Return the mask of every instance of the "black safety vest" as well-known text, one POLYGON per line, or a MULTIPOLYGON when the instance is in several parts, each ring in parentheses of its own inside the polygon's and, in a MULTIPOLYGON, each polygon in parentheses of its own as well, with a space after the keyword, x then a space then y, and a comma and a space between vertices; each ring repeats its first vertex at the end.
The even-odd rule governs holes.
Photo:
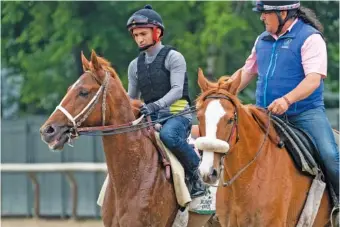
MULTIPOLYGON (((175 48, 169 46, 164 46, 160 51, 152 63, 148 64, 145 61, 145 53, 141 53, 138 58, 137 63, 137 67, 138 83, 142 98, 145 103, 155 102, 164 96, 169 92, 171 88, 170 77, 170 71, 165 68, 165 61, 166 57, 170 51, 175 48)), ((187 73, 185 73, 185 77, 183 90, 182 99, 186 99, 190 103, 189 93, 188 88, 188 80, 187 73)))

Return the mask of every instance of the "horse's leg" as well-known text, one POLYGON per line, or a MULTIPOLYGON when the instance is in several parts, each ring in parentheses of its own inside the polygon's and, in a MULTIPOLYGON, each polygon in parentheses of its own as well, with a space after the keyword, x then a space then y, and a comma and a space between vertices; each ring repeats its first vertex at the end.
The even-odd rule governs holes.
POLYGON ((112 203, 114 200, 112 185, 111 186, 110 179, 109 181, 107 184, 107 185, 101 211, 102 220, 105 227, 108 227, 117 226, 115 223, 117 220, 114 219, 114 209, 112 203))
POLYGON ((218 219, 216 215, 212 215, 210 219, 208 221, 204 227, 221 227, 221 224, 220 224, 218 219))
POLYGON ((193 212, 189 212, 189 218, 187 227, 219 227, 221 226, 217 223, 219 225, 216 225, 216 223, 209 220, 214 216, 212 215, 208 215, 198 214, 193 212))

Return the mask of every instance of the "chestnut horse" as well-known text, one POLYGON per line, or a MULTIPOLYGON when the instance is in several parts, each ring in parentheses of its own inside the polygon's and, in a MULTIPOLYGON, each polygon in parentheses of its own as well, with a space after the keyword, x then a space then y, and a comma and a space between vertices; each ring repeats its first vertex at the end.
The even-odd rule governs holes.
MULTIPOLYGON (((236 95, 241 79, 241 70, 236 71, 232 77, 223 76, 216 83, 208 81, 205 77, 201 69, 198 71, 198 83, 203 93, 198 97, 196 105, 200 133, 205 142, 210 141, 210 150, 204 150, 200 170, 204 180, 208 183, 213 184, 220 182, 216 197, 216 213, 221 226, 239 227, 296 226, 305 203, 313 179, 301 173, 295 166, 291 157, 285 148, 279 148, 275 142, 278 137, 273 126, 269 124, 269 115, 253 105, 242 105, 236 95), (216 145, 220 150, 224 148, 225 155, 217 152, 211 152, 216 145), (254 117, 267 126, 264 131, 254 117)), ((321 203, 313 225, 314 227, 328 226, 331 210, 331 203, 328 195, 325 191, 322 196, 321 203)), ((204 149, 202 145, 198 139, 196 144, 199 149, 204 149)))
MULTIPOLYGON (((153 143, 147 135, 145 130, 134 130, 134 131, 113 135, 107 135, 102 137, 103 146, 108 170, 109 182, 105 194, 102 210, 102 218, 105 227, 137 227, 156 226, 163 227, 172 225, 179 208, 175 195, 172 179, 166 179, 165 171, 160 162, 158 153, 153 143)), ((136 113, 125 90, 117 74, 108 61, 98 56, 92 51, 90 62, 81 53, 81 57, 84 72, 80 77, 68 90, 60 104, 40 129, 42 140, 46 142, 50 149, 62 149, 65 143, 77 135, 78 131, 82 128, 106 125, 106 127, 124 125, 135 120, 136 113)), ((212 215, 201 215, 194 213, 190 213, 189 226, 204 226, 212 215)))

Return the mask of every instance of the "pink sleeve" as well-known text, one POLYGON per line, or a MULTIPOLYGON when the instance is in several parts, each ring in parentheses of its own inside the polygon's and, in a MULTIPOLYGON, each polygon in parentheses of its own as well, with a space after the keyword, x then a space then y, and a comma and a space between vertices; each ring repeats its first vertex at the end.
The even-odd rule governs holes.
POLYGON ((244 66, 243 65, 243 70, 248 73, 252 74, 256 74, 258 73, 258 69, 256 53, 255 47, 258 40, 258 38, 257 38, 253 47, 250 55, 247 59, 244 66))
POLYGON ((325 78, 327 75, 327 53, 326 44, 320 34, 314 34, 310 36, 309 36, 306 40, 301 48, 301 53, 302 63, 304 70, 305 75, 307 75, 311 73, 317 73, 322 75, 322 78, 325 78))

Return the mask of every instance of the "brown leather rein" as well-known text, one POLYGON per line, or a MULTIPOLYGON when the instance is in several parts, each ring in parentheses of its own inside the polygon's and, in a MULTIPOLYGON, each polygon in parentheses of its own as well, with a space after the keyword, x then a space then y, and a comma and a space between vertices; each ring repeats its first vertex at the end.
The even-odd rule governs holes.
POLYGON ((62 102, 57 106, 55 111, 60 110, 69 120, 73 125, 70 129, 69 141, 69 145, 71 145, 72 139, 76 138, 81 135, 94 136, 100 136, 113 135, 136 131, 150 127, 174 117, 196 112, 195 106, 192 106, 188 109, 181 112, 165 118, 154 121, 149 120, 145 122, 143 115, 139 118, 131 122, 119 125, 105 125, 106 101, 107 92, 110 78, 109 72, 105 70, 105 76, 104 80, 101 85, 98 79, 94 73, 90 71, 86 71, 86 73, 89 73, 100 85, 100 87, 95 95, 81 112, 74 117, 62 106, 62 102), (103 96, 102 109, 102 126, 86 127, 80 127, 81 125, 89 116, 98 102, 100 96, 103 96))
POLYGON ((127 123, 119 125, 96 126, 94 127, 85 127, 77 128, 77 133, 80 135, 94 136, 98 136, 115 135, 125 133, 136 131, 150 127, 163 122, 171 118, 172 118, 183 115, 196 112, 196 108, 193 106, 188 109, 179 113, 171 115, 171 116, 153 121, 149 120, 145 121, 145 119, 144 115, 134 121, 127 123))

